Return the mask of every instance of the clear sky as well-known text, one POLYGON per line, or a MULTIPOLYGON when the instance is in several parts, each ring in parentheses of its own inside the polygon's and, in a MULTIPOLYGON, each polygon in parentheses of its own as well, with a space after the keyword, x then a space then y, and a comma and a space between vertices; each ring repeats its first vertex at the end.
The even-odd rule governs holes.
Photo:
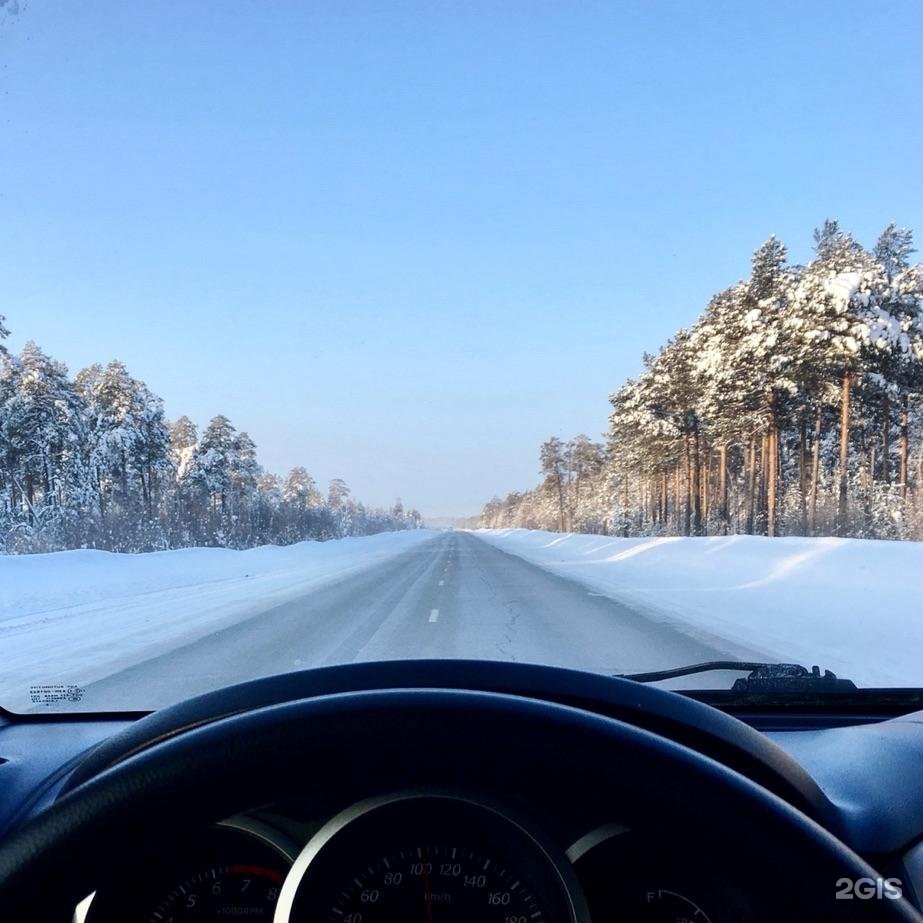
POLYGON ((773 231, 806 260, 812 228, 831 215, 869 244, 890 220, 923 231, 923 52, 923 19, 918 2, 577 2, 201 0, 0 0, 0 303, 16 350, 30 337, 72 369, 118 356, 163 399, 170 417, 186 413, 201 425, 219 411, 253 436, 270 471, 304 463, 320 482, 339 475, 367 502, 389 504, 397 494, 429 515, 474 513, 489 496, 536 483, 538 446, 548 435, 603 434, 609 393, 679 326, 692 322, 710 294, 745 274, 751 251, 773 231))

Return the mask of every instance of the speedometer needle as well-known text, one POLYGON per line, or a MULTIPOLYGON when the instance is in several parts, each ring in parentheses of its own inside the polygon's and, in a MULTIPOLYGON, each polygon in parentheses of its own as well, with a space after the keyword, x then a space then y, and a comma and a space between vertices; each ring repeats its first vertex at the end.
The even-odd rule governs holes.
POLYGON ((426 917, 426 923, 433 923, 432 900, 432 894, 430 878, 427 861, 424 858, 423 865, 424 901, 426 917))

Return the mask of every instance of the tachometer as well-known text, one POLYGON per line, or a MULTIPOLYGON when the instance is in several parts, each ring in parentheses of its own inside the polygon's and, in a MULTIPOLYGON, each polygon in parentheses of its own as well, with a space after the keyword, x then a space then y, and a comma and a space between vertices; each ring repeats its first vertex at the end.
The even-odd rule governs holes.
POLYGON ((148 923, 215 923, 232 918, 271 921, 273 916, 284 875, 277 866, 264 864, 237 863, 212 866, 198 871, 191 877, 179 883, 157 903, 148 916, 148 923))
POLYGON ((345 812, 320 831, 298 859, 284 886, 275 923, 398 923, 466 923, 471 920, 494 923, 583 923, 586 909, 565 862, 516 822, 488 807, 448 796, 416 796, 362 804, 345 812))
POLYGON ((273 921, 283 881, 291 865, 294 848, 283 835, 248 818, 245 826, 221 824, 190 836, 167 854, 140 857, 133 873, 99 890, 87 909, 86 923, 217 923, 231 919, 273 921))

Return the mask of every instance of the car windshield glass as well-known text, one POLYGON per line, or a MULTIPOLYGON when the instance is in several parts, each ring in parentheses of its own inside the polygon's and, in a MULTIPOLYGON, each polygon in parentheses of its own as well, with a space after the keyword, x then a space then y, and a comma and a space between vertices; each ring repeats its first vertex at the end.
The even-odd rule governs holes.
POLYGON ((913 233, 923 225, 922 142, 923 23, 916 3, 775 4, 431 2, 249 2, 145 3, 0 0, 0 707, 13 712, 144 711, 251 678, 336 664, 404 658, 468 658, 539 663, 654 681, 669 688, 791 692, 923 687, 920 574, 923 569, 923 272, 913 233))

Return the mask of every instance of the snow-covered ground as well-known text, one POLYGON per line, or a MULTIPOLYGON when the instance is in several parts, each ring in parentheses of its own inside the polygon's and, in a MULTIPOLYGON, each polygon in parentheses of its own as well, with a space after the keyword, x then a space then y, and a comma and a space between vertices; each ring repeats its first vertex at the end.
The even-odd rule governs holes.
POLYGON ((78 676, 84 685, 126 666, 202 637, 267 608, 301 596, 401 554, 430 540, 437 534, 427 529, 324 542, 307 542, 285 547, 267 546, 243 551, 214 548, 197 548, 135 555, 86 550, 37 555, 0 555, 0 704, 22 703, 27 689, 34 683, 67 682, 78 676))
POLYGON ((657 618, 762 651, 768 659, 821 665, 866 686, 923 686, 923 543, 830 538, 768 538, 749 536, 701 538, 619 538, 519 530, 480 530, 474 533, 495 546, 657 618))
POLYGON ((71 685, 82 687, 86 707, 150 707, 253 676, 327 663, 409 656, 497 656, 611 671, 667 667, 719 656, 818 663, 862 684, 923 686, 923 543, 788 538, 626 539, 517 530, 477 531, 472 537, 422 530, 327 542, 237 551, 204 548, 136 555, 81 551, 44 555, 0 556, 0 703, 15 710, 56 709, 71 685), (492 548, 515 554, 538 568, 512 561, 492 548), (576 581, 568 585, 547 576, 546 571, 576 581))

